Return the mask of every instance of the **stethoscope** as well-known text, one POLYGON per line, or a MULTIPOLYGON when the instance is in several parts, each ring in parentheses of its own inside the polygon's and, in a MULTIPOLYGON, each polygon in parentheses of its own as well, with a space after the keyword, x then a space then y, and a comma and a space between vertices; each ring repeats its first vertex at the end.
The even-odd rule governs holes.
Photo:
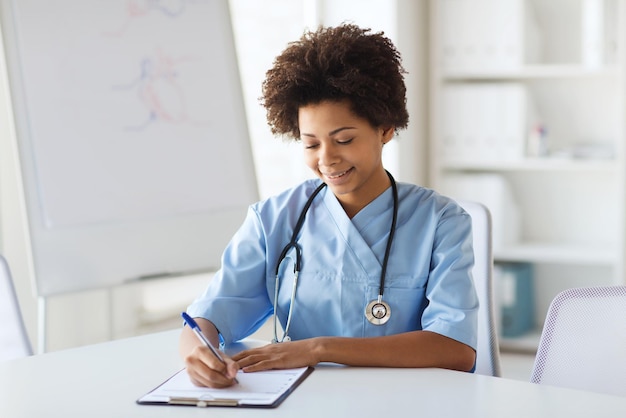
MULTIPOLYGON (((322 183, 315 190, 308 199, 300 214, 289 243, 283 249, 280 255, 276 266, 273 325, 274 325, 274 336, 272 343, 290 341, 289 331, 296 294, 297 283, 299 274, 301 267, 301 257, 302 251, 301 247, 297 242, 297 238, 305 219, 306 214, 312 203, 315 198, 326 185, 322 183), (285 260, 287 254, 291 249, 295 249, 294 276, 290 304, 285 328, 281 340, 278 339, 277 322, 277 312, 279 281, 279 271, 281 263, 285 260)), ((398 195, 396 182, 392 175, 387 171, 386 172, 391 182, 393 197, 393 214, 391 226, 387 243, 381 271, 378 297, 367 304, 365 308, 365 315, 368 321, 375 325, 383 325, 390 319, 391 309, 388 303, 382 300, 387 266, 393 239, 396 227, 398 211, 398 195)))

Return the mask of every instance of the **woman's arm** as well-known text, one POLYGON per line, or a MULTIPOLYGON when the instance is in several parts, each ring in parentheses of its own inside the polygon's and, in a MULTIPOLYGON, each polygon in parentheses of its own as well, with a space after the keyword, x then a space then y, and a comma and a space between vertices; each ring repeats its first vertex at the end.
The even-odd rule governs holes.
POLYGON ((427 331, 414 331, 389 336, 361 338, 321 337, 272 345, 244 351, 232 357, 243 370, 248 372, 276 368, 289 368, 315 365, 320 362, 331 362, 354 366, 403 367, 435 367, 465 371, 471 370, 475 362, 475 352, 471 347, 452 339, 436 333, 427 331))

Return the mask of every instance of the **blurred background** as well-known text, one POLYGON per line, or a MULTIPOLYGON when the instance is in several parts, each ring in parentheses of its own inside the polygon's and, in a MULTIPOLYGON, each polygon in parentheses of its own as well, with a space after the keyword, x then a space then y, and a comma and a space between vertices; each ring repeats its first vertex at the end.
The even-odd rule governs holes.
MULTIPOLYGON (((302 162, 300 145, 272 137, 258 101, 262 81, 275 56, 306 29, 349 22, 387 34, 400 50, 406 70, 410 124, 385 150, 385 166, 400 180, 430 187, 455 198, 481 201, 492 213, 498 326, 502 352, 522 363, 504 363, 504 371, 527 380, 548 305, 559 291, 574 286, 624 283, 626 169, 624 160, 626 64, 624 47, 625 5, 616 0, 232 0, 228 1, 247 124, 259 198, 266 198, 311 176, 302 162)), ((41 298, 37 293, 16 134, 12 127, 11 93, 5 75, 10 60, 1 56, 0 123, 0 251, 9 261, 30 340, 41 351, 51 351, 178 327, 180 312, 203 290, 211 276, 210 272, 131 282, 103 288, 61 293, 41 298)), ((120 1, 131 19, 151 7, 169 7, 203 2, 176 2, 120 1)))

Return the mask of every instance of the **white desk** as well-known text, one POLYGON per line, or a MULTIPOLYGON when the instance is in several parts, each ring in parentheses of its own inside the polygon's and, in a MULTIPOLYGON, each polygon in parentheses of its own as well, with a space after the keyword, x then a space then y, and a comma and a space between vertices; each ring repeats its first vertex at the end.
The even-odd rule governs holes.
POLYGON ((456 418, 523 417, 594 417, 626 417, 626 398, 537 385, 524 382, 436 369, 387 369, 320 366, 276 409, 221 408, 214 410, 193 407, 136 405, 135 400, 182 367, 177 351, 179 330, 51 353, 0 363, 0 418, 39 417, 95 418, 150 417, 290 417, 340 418, 353 417, 452 417, 456 418))

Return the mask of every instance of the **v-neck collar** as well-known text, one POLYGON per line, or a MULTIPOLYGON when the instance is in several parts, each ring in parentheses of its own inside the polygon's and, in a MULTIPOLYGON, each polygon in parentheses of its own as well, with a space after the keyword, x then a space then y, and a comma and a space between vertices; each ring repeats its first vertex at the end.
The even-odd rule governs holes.
POLYGON ((347 245, 347 251, 352 251, 366 273, 374 279, 378 280, 382 266, 382 258, 384 254, 380 253, 380 261, 378 255, 372 249, 370 245, 374 245, 382 239, 386 241, 388 234, 391 217, 383 230, 371 226, 380 223, 375 221, 381 216, 387 218, 390 214, 393 205, 390 187, 350 219, 337 199, 330 189, 326 189, 324 193, 324 202, 347 245))

